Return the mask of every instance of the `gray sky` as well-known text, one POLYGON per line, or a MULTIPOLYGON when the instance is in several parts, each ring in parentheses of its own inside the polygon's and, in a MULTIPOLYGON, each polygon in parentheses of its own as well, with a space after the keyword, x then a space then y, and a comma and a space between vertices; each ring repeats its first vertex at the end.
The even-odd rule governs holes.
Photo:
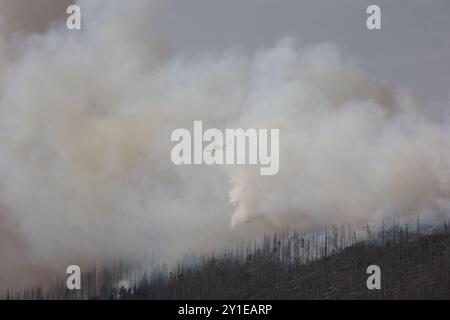
POLYGON ((242 46, 249 49, 271 46, 283 37, 291 37, 302 43, 311 44, 326 41, 334 42, 345 53, 353 57, 358 65, 369 72, 374 77, 411 88, 418 96, 431 102, 437 103, 449 100, 450 87, 450 0, 293 0, 172 0, 172 7, 160 16, 158 26, 169 39, 173 50, 178 53, 193 55, 210 50, 219 50, 234 46, 242 46), (366 27, 366 9, 369 4, 378 4, 382 11, 382 30, 369 31, 366 27))

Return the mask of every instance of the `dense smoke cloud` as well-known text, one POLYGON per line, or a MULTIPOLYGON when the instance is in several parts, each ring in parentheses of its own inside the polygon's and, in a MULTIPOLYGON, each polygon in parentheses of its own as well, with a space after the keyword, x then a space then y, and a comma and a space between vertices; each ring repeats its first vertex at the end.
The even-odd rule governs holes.
POLYGON ((3 30, 7 30, 9 32, 20 32, 24 33, 37 32, 44 32, 49 28, 52 22, 65 17, 66 8, 74 1, 66 0, 40 0, 36 1, 22 0, 16 0, 12 1, 8 0, 0 0, 0 23, 2 23, 3 30))
POLYGON ((23 274, 22 265, 36 266, 36 278, 41 280, 45 268, 63 273, 66 265, 120 259, 176 258, 185 253, 203 252, 232 245, 237 241, 288 225, 305 229, 337 223, 375 223, 385 216, 405 220, 418 215, 431 217, 447 212, 450 193, 450 131, 447 123, 430 120, 426 108, 409 93, 374 81, 344 58, 332 44, 302 47, 289 40, 280 41, 276 46, 249 54, 238 50, 206 54, 193 60, 170 54, 151 24, 160 4, 150 1, 88 0, 80 2, 84 17, 82 32, 69 32, 63 24, 55 25, 47 33, 19 36, 12 42, 4 28, 0 38, 0 223, 0 286, 14 285, 23 274), (192 128, 193 120, 202 120, 205 126, 219 128, 280 128, 280 172, 274 176, 261 176, 255 167, 223 166, 174 166, 170 159, 170 133, 177 128, 192 128))

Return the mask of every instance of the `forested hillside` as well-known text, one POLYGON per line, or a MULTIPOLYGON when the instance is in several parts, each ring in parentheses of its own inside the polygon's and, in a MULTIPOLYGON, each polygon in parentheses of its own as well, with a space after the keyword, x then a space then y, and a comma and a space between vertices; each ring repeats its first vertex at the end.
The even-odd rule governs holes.
POLYGON ((131 266, 121 263, 101 269, 93 268, 83 276, 82 291, 67 291, 64 281, 55 283, 49 290, 30 288, 18 293, 7 292, 7 298, 14 299, 420 299, 448 299, 450 295, 450 234, 445 227, 426 234, 412 233, 405 227, 394 225, 387 231, 383 231, 375 236, 367 227, 365 239, 357 239, 356 233, 344 227, 333 227, 322 234, 306 234, 288 231, 264 238, 259 242, 251 242, 215 255, 207 256, 192 256, 182 259, 172 270, 164 264, 153 268, 149 273, 144 272, 142 266, 131 266), (381 290, 368 290, 366 284, 368 276, 366 268, 370 265, 378 265, 381 270, 381 290))

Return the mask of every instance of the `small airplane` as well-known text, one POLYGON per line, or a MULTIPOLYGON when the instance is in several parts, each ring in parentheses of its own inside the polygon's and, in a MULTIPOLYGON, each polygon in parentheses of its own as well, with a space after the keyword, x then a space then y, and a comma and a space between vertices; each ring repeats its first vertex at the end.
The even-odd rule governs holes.
POLYGON ((218 150, 224 150, 227 146, 231 144, 232 143, 230 143, 223 145, 218 145, 214 143, 208 146, 208 147, 209 148, 204 151, 211 152, 213 157, 214 155, 215 157, 215 152, 218 150))

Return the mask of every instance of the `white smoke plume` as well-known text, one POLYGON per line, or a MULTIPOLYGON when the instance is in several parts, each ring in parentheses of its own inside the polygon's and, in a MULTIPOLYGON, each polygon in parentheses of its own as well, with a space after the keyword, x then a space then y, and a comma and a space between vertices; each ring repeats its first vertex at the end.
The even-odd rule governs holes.
POLYGON ((52 26, 44 33, 14 32, 21 27, 7 28, 4 16, 0 36, 0 248, 0 287, 19 286, 19 279, 28 284, 31 278, 40 281, 53 272, 63 274, 67 265, 120 259, 175 258, 185 253, 204 252, 232 245, 237 241, 288 225, 305 229, 336 223, 375 222, 384 217, 408 218, 420 215, 431 217, 448 212, 450 191, 450 130, 447 122, 432 120, 425 106, 410 93, 373 80, 343 57, 332 44, 302 47, 285 39, 272 48, 259 50, 251 54, 237 50, 208 54, 190 60, 169 51, 151 23, 160 6, 156 1, 86 0, 79 2, 84 14, 83 31, 67 31, 64 24, 35 22, 39 32, 44 24, 52 26), (191 128, 194 120, 202 120, 206 126, 220 128, 280 128, 280 172, 274 176, 260 176, 258 168, 231 166, 174 166, 170 159, 170 133, 177 128, 191 128))

